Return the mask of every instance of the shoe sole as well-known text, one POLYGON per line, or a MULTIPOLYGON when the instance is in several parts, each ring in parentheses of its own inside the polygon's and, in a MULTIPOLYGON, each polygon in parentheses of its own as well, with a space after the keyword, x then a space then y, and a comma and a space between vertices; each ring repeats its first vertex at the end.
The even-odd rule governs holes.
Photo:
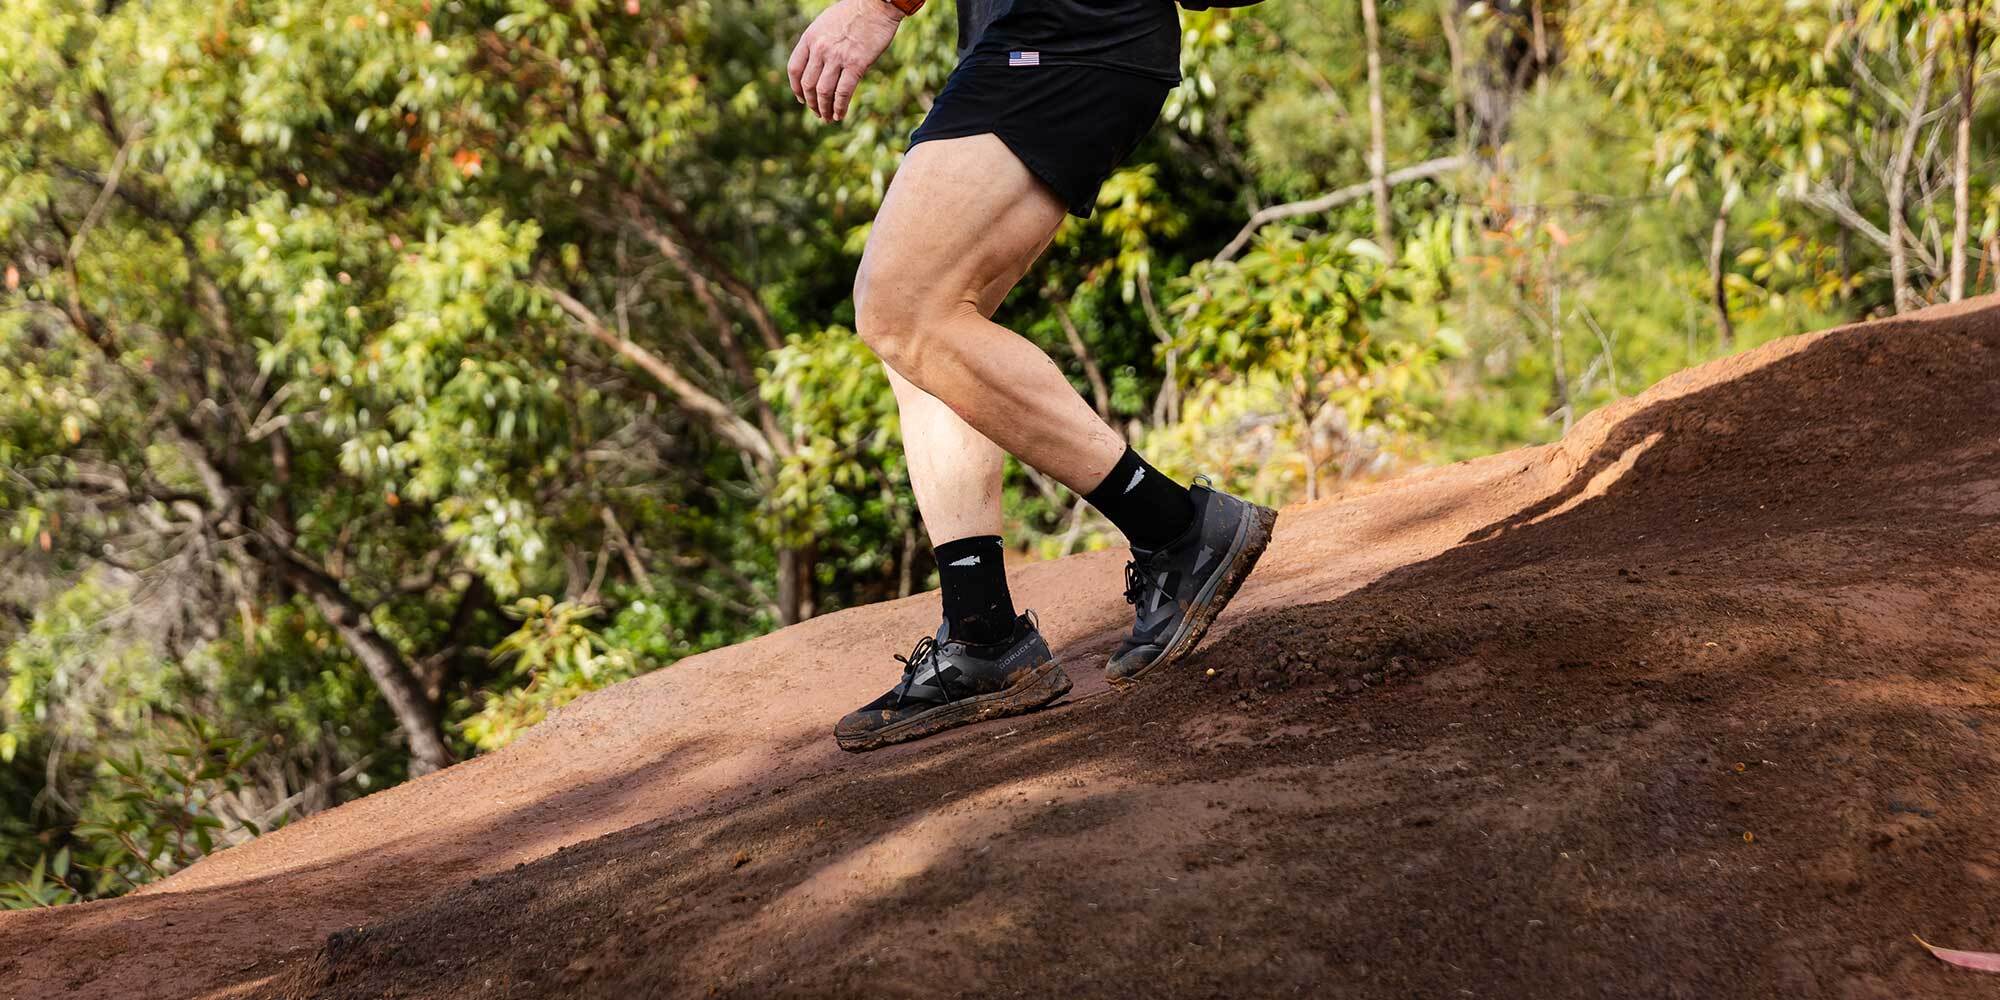
POLYGON ((1251 513, 1239 527, 1226 568, 1210 580, 1199 593, 1194 607, 1163 652, 1149 663, 1128 675, 1114 677, 1107 668, 1106 677, 1112 686, 1122 689, 1136 684, 1149 674, 1182 658, 1197 647, 1215 620, 1231 601, 1243 582, 1250 576, 1272 537, 1278 515, 1275 510, 1251 504, 1251 513))
POLYGON ((1023 682, 1005 690, 951 702, 878 730, 852 736, 836 734, 836 742, 843 751, 864 752, 929 736, 948 729, 990 720, 1024 714, 1047 705, 1070 691, 1073 683, 1056 658, 1051 658, 1023 682))

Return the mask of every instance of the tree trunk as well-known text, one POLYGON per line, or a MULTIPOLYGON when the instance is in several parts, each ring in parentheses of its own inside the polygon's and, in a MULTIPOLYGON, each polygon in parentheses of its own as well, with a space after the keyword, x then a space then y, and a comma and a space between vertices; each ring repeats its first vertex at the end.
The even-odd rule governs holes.
POLYGON ((1541 46, 1536 46, 1531 17, 1522 17, 1519 0, 1497 4, 1487 0, 1451 0, 1456 6, 1457 26, 1463 29, 1462 37, 1469 49, 1461 78, 1472 131, 1467 145, 1495 169, 1504 171, 1503 152, 1516 103, 1521 95, 1548 71, 1557 54, 1551 50, 1544 30, 1541 46), (1465 13, 1477 5, 1500 11, 1505 16, 1468 20, 1465 13))
POLYGON ((903 532, 902 549, 898 572, 897 598, 910 597, 914 592, 914 566, 918 556, 919 548, 918 534, 914 524, 904 526, 903 532))
POLYGON ((1541 0, 1530 0, 1530 19, 1532 31, 1533 49, 1534 58, 1539 70, 1545 72, 1551 61, 1547 27, 1541 0))
POLYGON ((816 546, 809 544, 798 546, 783 546, 778 552, 777 600, 780 626, 796 624, 812 617, 816 611, 813 590, 814 565, 816 561, 816 546))
POLYGON ((1449 53, 1449 78, 1453 104, 1455 137, 1462 151, 1470 149, 1474 141, 1470 125, 1470 113, 1466 99, 1466 60, 1458 25, 1457 8, 1458 0, 1439 0, 1442 33, 1449 53))
POLYGON ((1320 470, 1321 462, 1318 452, 1314 419, 1318 407, 1316 403, 1303 393, 1294 398, 1294 407, 1298 414, 1300 439, 1299 446, 1305 469, 1305 500, 1310 503, 1320 498, 1320 470))
POLYGON ((1377 242, 1392 259, 1397 253, 1390 202, 1390 190, 1387 178, 1383 88, 1379 27, 1375 0, 1362 0, 1361 6, 1365 32, 1370 124, 1370 146, 1368 164, 1373 191, 1377 242))
POLYGON ((377 632, 361 607, 331 580, 298 566, 292 576, 311 596, 317 608, 368 672, 404 733, 412 758, 411 773, 415 776, 429 773, 452 764, 453 756, 443 740, 442 727, 436 707, 426 696, 415 673, 398 648, 377 632))
MULTIPOLYGON (((1099 367, 1089 350, 1068 310, 1068 302, 1056 296, 1050 296, 1049 300, 1053 306, 1053 310, 1064 332, 1071 350, 1082 366, 1091 389, 1094 407, 1099 416, 1108 423, 1114 419, 1110 406, 1110 391, 1099 367)), ((1140 286, 1145 288, 1149 280, 1140 286)))
POLYGON ((1713 305, 1717 316, 1720 347, 1726 351, 1733 348, 1735 332, 1729 308, 1725 264, 1725 250, 1729 224, 1728 217, 1728 199, 1726 194, 1716 212, 1712 231, 1708 262, 1712 286, 1713 305))
POLYGON ((1564 318, 1561 303, 1561 279, 1556 248, 1552 243, 1548 250, 1547 271, 1549 298, 1549 327, 1553 376, 1552 388, 1563 420, 1563 434, 1567 437, 1573 422, 1573 409, 1566 369, 1566 358, 1563 339, 1564 318))
MULTIPOLYGON (((1176 424, 1180 422, 1181 404, 1178 384, 1177 349, 1157 307, 1148 275, 1147 279, 1138 283, 1141 304, 1151 329, 1159 342, 1166 347, 1165 375, 1153 409, 1155 424, 1176 424)), ((1112 417, 1107 413, 1104 417, 1109 424, 1112 417)))
POLYGON ((1979 46, 1979 23, 1981 2, 1963 0, 1965 46, 1960 78, 1960 114, 1957 129, 1954 169, 1954 232, 1951 252, 1949 298, 1953 303, 1965 297, 1967 274, 1970 203, 1970 162, 1971 128, 1974 114, 1979 46))
POLYGON ((1918 91, 1912 103, 1887 184, 1890 262, 1895 309, 1899 313, 1915 308, 1918 303, 1909 279, 1908 244, 1910 237, 1906 214, 1908 176, 1923 120, 1927 112, 1935 79, 1941 41, 1934 37, 1928 45, 1919 73, 1918 91))

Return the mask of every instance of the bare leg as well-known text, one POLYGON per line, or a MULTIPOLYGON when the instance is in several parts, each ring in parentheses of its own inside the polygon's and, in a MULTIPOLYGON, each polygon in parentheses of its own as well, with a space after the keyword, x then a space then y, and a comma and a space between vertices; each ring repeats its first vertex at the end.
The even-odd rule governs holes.
POLYGON ((934 547, 957 539, 1002 533, 1002 500, 1004 452, 945 406, 890 368, 887 373, 897 398, 910 479, 928 536, 934 547))
MULTIPOLYGON (((910 478, 928 535, 934 547, 959 538, 1003 534, 1002 498, 1005 452, 935 397, 914 385, 894 368, 884 366, 897 399, 910 478)), ((978 316, 989 319, 1040 251, 1041 247, 1012 268, 993 274, 974 293, 978 316)))
MULTIPOLYGON (((1064 217, 1064 205, 993 135, 925 142, 913 148, 898 172, 873 228, 855 286, 859 334, 900 378, 947 408, 982 437, 1081 494, 1096 487, 1122 456, 1126 442, 1085 403, 1052 360, 1031 343, 988 319, 1000 300, 1044 249, 1064 217)), ((932 520, 934 505, 942 522, 998 525, 998 489, 985 490, 994 469, 976 443, 925 411, 912 427, 912 398, 897 386, 913 478, 932 539, 947 537, 932 520), (987 494, 992 496, 990 523, 970 510, 987 494), (911 442, 941 429, 940 445, 911 442), (946 488, 941 480, 969 480, 976 474, 979 489, 961 483, 946 488)))

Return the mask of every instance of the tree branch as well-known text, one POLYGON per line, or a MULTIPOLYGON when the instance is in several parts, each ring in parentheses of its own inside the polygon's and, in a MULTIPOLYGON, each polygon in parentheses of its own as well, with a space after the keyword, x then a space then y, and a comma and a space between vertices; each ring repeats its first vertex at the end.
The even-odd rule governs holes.
MULTIPOLYGON (((1373 181, 1368 181, 1334 190, 1313 199, 1270 206, 1255 213, 1241 230, 1213 259, 1219 263, 1234 259, 1248 244, 1257 231, 1266 224, 1283 219, 1321 213, 1371 195, 1374 189, 1373 181)), ((1435 159, 1390 172, 1383 178, 1387 185, 1392 187, 1449 174, 1470 165, 1471 159, 1460 154, 1435 159)))
MULTIPOLYGON (((1892 246, 1891 236, 1864 216, 1840 194, 1824 188, 1816 188, 1801 194, 1785 192, 1785 197, 1819 209, 1833 217, 1835 221, 1886 250, 1892 246)), ((1921 242, 1906 245, 1926 268, 1934 270, 1938 267, 1938 261, 1921 242)))
POLYGON ((757 292, 723 262, 695 232, 684 205, 650 176, 641 176, 640 181, 641 192, 663 216, 693 254, 717 276, 717 280, 744 309, 767 349, 774 351, 781 349, 784 341, 757 292))
POLYGON ((592 310, 560 288, 542 282, 536 286, 565 310, 591 336, 645 371, 677 398, 683 408, 706 423, 720 436, 762 464, 774 463, 777 457, 775 450, 757 427, 738 415, 725 403, 699 388, 666 360, 610 330, 592 310))
POLYGON ((708 277, 699 270, 683 248, 648 218, 644 205, 638 198, 628 195, 623 200, 632 227, 683 275, 708 317, 723 351, 736 375, 750 390, 764 436, 780 454, 790 454, 793 449, 790 440, 782 431, 770 406, 756 390, 756 376, 754 368, 735 335, 733 324, 724 310, 708 277))

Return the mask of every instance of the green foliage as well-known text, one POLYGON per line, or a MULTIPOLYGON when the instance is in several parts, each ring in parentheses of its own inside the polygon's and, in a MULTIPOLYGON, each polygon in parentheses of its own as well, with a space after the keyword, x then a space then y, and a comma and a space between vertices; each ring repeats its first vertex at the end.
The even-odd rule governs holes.
POLYGON ((639 658, 629 651, 610 645, 604 636, 583 624, 602 612, 598 608, 555 601, 547 596, 520 600, 508 613, 522 621, 521 627, 494 647, 494 657, 504 664, 500 689, 460 724, 465 737, 481 751, 497 749, 545 718, 548 713, 589 692, 636 675, 639 658))
POLYGON ((1439 356, 1435 345, 1385 335, 1381 324, 1394 304, 1408 300, 1412 272, 1392 264, 1383 250, 1366 240, 1332 236, 1300 237, 1282 228, 1270 230, 1240 260, 1218 265, 1200 264, 1186 277, 1186 292, 1175 305, 1180 331, 1168 349, 1180 355, 1184 380, 1197 391, 1189 405, 1198 408, 1213 400, 1212 393, 1236 380, 1271 382, 1293 424, 1287 437, 1303 453, 1306 493, 1316 497, 1324 460, 1318 425, 1332 408, 1344 435, 1353 439, 1382 428, 1398 432, 1409 429, 1422 415, 1409 405, 1414 391, 1430 377, 1439 356))
MULTIPOLYGON (((186 713, 171 714, 161 736, 170 741, 147 756, 135 750, 126 758, 106 757, 102 763, 115 775, 115 792, 86 813, 87 818, 71 831, 79 840, 101 846, 95 865, 99 878, 91 894, 104 895, 112 878, 133 886, 162 877, 214 851, 225 822, 208 810, 212 800, 241 791, 246 767, 261 747, 222 735, 216 725, 186 713)), ((257 822, 240 819, 230 826, 253 837, 260 831, 257 822)))
POLYGON ((1578 0, 1571 15, 1580 66, 1604 75, 1612 86, 1612 97, 1638 110, 1655 133, 1652 154, 1664 187, 1676 194, 1692 194, 1704 186, 1716 189, 1712 197, 1733 204, 1751 184, 1782 182, 1798 190, 1822 176, 1832 158, 1848 150, 1837 128, 1848 104, 1849 92, 1831 78, 1826 42, 1838 16, 1838 5, 1824 0, 1786 0, 1780 3, 1740 3, 1715 0, 1662 4, 1638 0, 1578 0))
POLYGON ((102 758, 98 769, 106 780, 85 805, 82 819, 66 833, 74 845, 38 857, 25 878, 0 884, 0 905, 18 910, 113 894, 161 878, 213 852, 224 834, 254 836, 260 831, 257 822, 240 818, 229 824, 214 813, 217 801, 242 791, 249 763, 262 748, 222 734, 214 724, 186 712, 165 713, 157 730, 158 745, 102 758))
MULTIPOLYGON (((835 326, 804 337, 794 337, 770 358, 759 389, 802 446, 785 458, 776 486, 763 497, 763 512, 777 536, 795 541, 813 538, 837 538, 857 527, 862 516, 880 518, 898 511, 867 508, 878 489, 901 495, 907 488, 896 403, 882 366, 851 330, 835 326)), ((880 524, 862 537, 879 537, 880 524)))
POLYGON ((70 885, 71 861, 69 850, 65 848, 57 852, 52 860, 46 856, 38 858, 25 877, 12 882, 0 883, 0 908, 18 910, 55 906, 78 901, 84 897, 82 893, 70 885))

